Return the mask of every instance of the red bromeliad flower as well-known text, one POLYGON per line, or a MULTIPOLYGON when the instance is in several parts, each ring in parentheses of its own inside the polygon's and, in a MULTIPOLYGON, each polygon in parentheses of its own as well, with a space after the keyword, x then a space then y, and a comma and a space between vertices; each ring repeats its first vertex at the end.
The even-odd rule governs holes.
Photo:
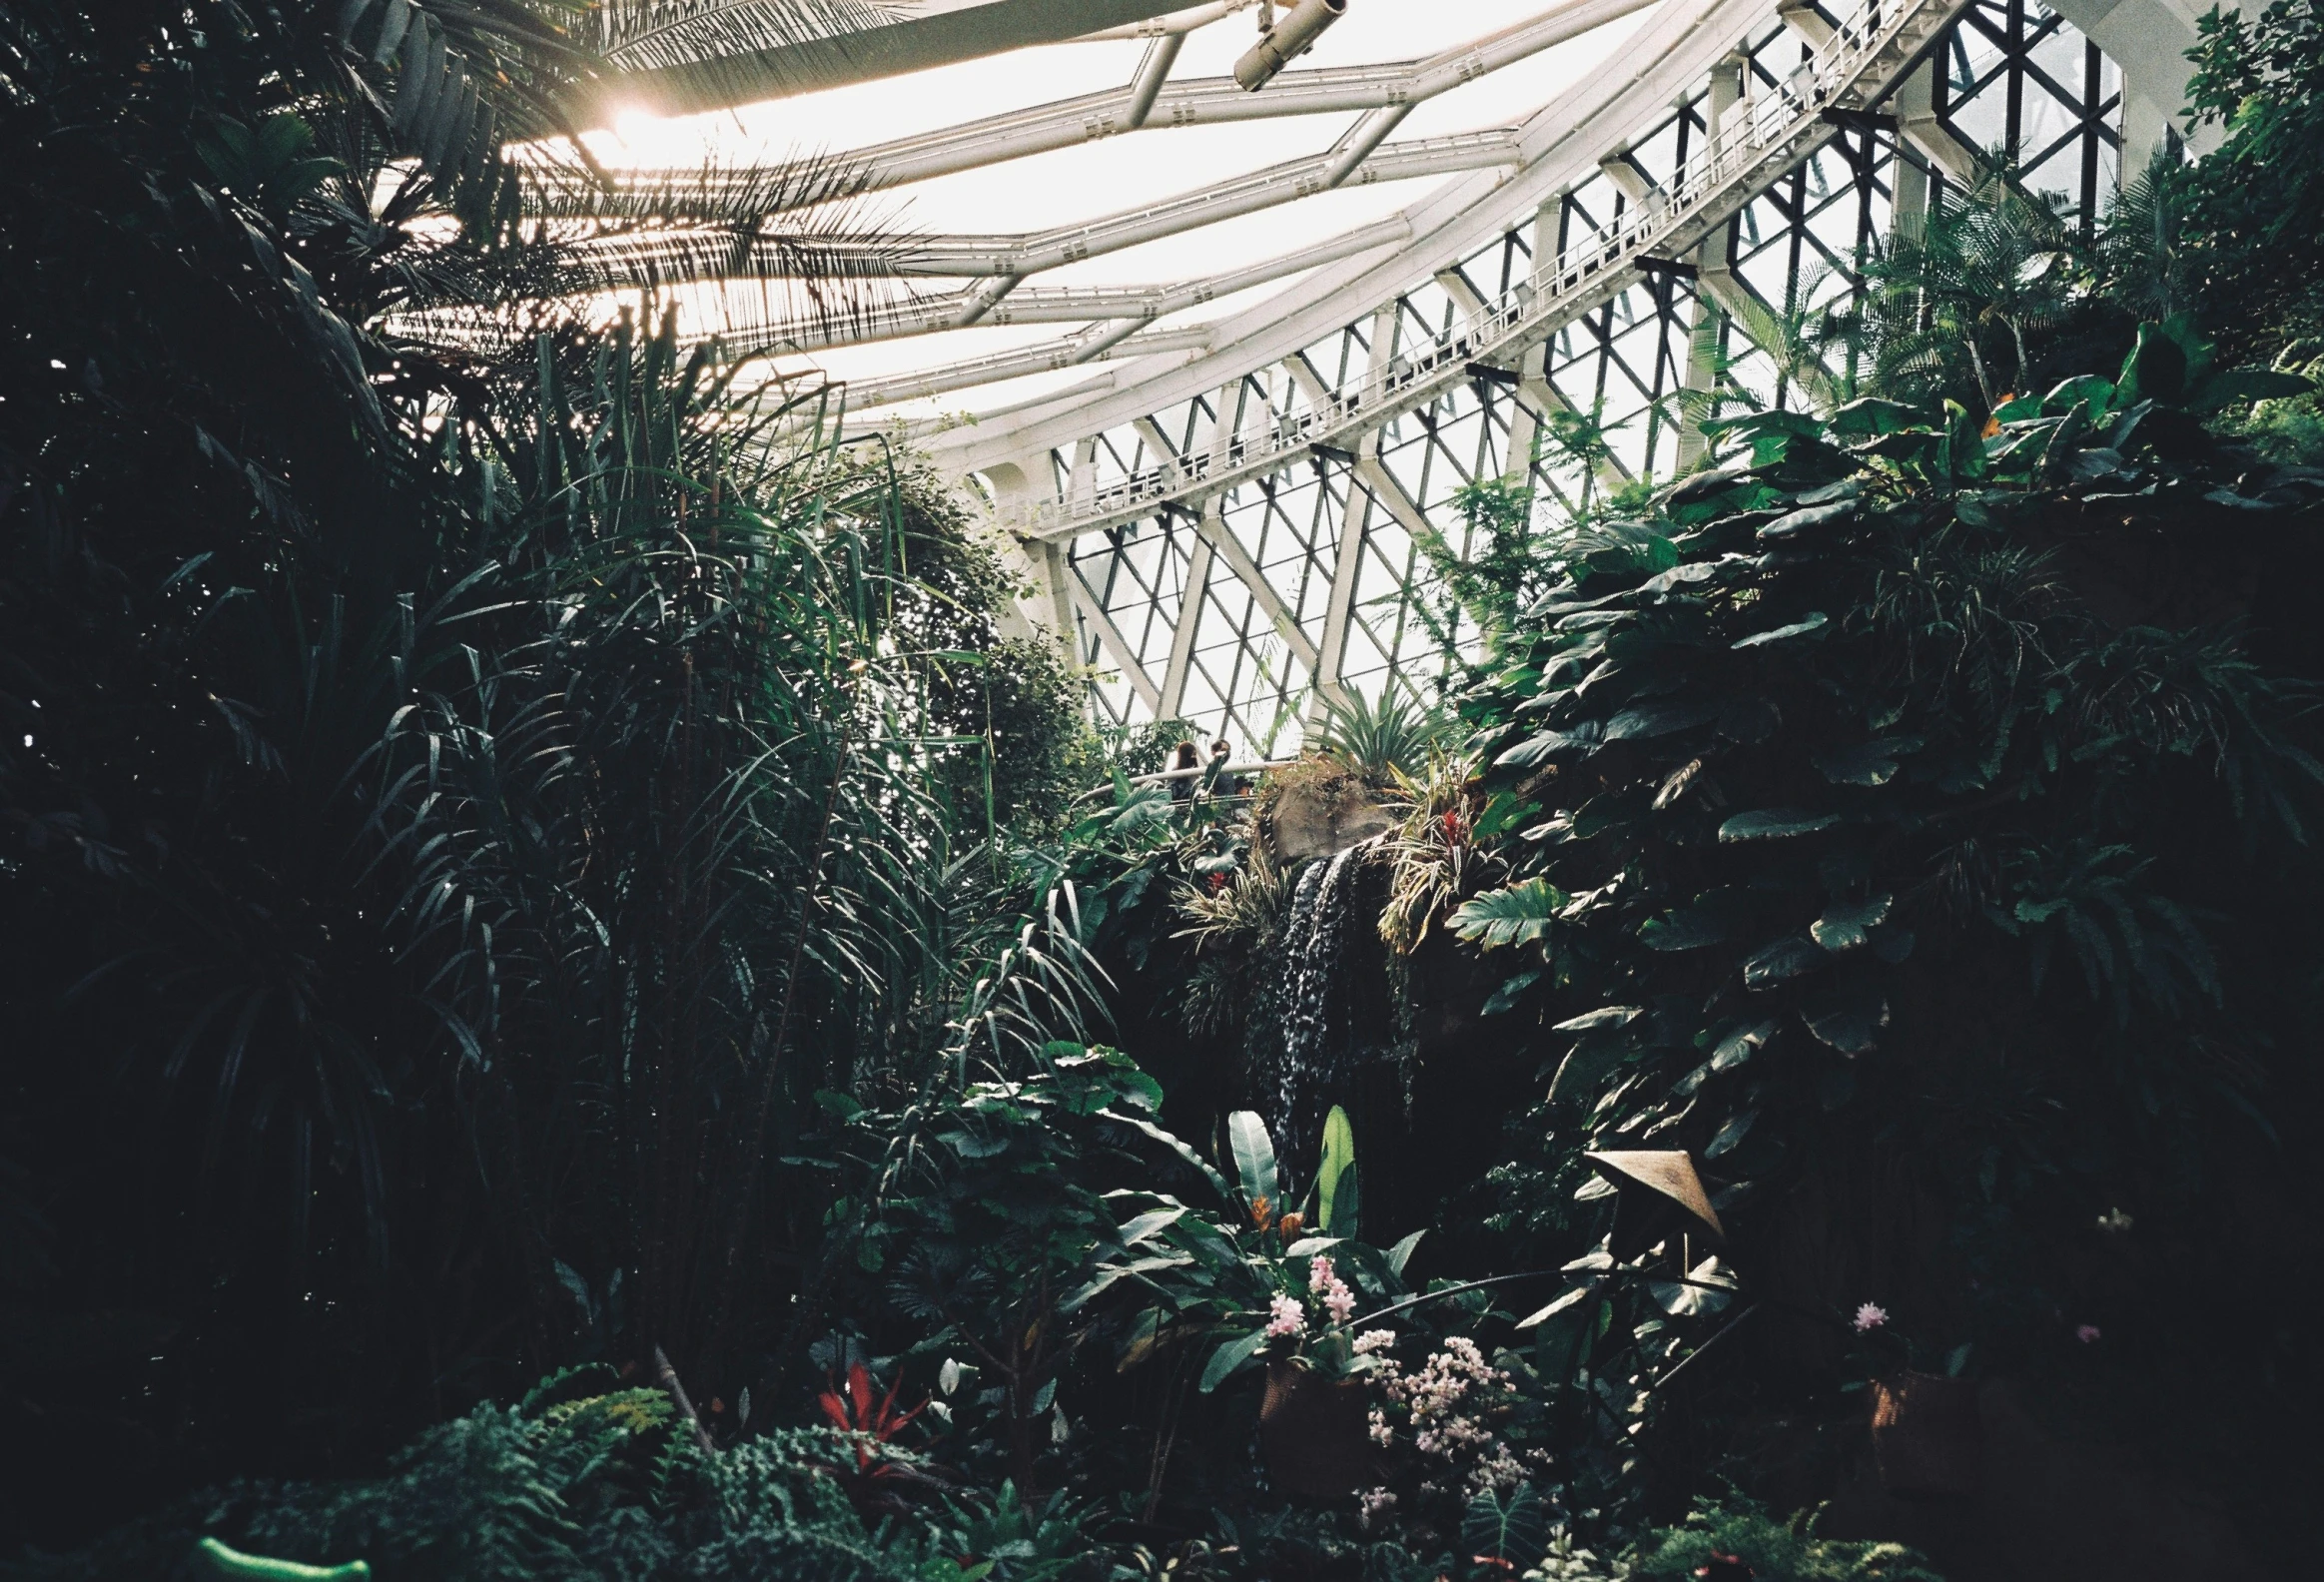
POLYGON ((823 1413, 836 1429, 857 1436, 855 1447, 858 1472, 877 1479, 901 1469, 884 1462, 875 1466, 875 1446, 888 1443, 924 1410, 927 1403, 899 1413, 895 1402, 902 1383, 900 1377, 875 1407, 873 1400, 875 1383, 866 1365, 859 1361, 850 1366, 844 1396, 836 1384, 817 1397, 823 1413))

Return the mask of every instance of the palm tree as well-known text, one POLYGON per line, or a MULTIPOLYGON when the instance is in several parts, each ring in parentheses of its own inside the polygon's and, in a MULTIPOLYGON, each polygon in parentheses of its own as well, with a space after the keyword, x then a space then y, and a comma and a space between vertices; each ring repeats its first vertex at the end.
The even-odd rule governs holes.
POLYGON ((1996 153, 1974 185, 1958 195, 1940 194, 1919 225, 1901 228, 1888 251, 1865 262, 1862 287, 1852 311, 1834 316, 1833 339, 1869 354, 1873 367, 1867 385, 1899 399, 1973 395, 1988 411, 2010 394, 2023 392, 2030 370, 2028 337, 2058 324, 2071 304, 2074 284, 2070 235, 2047 199, 2027 196, 2013 178, 2010 161, 1996 153))
POLYGON ((2186 306, 2190 294, 2189 265, 2181 244, 2183 201, 2177 183, 2178 165, 2167 149, 2157 149, 2145 170, 2124 186, 2110 209, 2098 238, 2097 261, 2108 295, 2139 319, 2162 321, 2186 306))

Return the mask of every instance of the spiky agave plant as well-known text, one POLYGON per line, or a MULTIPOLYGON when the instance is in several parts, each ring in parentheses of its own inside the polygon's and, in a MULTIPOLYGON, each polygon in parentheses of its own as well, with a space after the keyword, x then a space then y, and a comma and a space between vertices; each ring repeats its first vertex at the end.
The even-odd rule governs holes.
POLYGON ((1454 727, 1453 721, 1390 683, 1374 698, 1358 693, 1343 700, 1325 699, 1315 745, 1374 783, 1385 786, 1393 783, 1397 773, 1422 771, 1454 727))

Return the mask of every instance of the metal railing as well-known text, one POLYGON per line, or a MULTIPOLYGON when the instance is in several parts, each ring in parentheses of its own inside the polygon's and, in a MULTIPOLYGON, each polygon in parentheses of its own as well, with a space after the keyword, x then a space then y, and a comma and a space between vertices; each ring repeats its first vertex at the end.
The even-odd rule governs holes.
POLYGON ((1060 538, 1133 519, 1160 503, 1208 492, 1275 469, 1284 459, 1421 406, 1481 358, 1538 342, 1623 288, 1634 263, 1661 250, 1683 251, 1778 180, 1835 133, 1825 111, 1874 104, 1892 88, 1923 46, 1964 7, 1967 0, 1871 0, 1838 26, 1774 92, 1733 106, 1712 138, 1642 202, 1627 207, 1613 225, 1565 247, 1554 259, 1416 349, 1369 370, 1358 385, 1332 393, 1307 411, 1238 429, 1225 442, 1125 476, 1103 487, 1034 502, 1003 518, 1004 525, 1027 537, 1060 538))

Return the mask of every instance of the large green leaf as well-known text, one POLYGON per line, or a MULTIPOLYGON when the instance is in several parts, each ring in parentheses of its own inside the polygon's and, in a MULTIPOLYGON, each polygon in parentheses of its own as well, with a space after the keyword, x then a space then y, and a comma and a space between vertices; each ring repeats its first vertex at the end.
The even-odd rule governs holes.
POLYGON ((1576 809, 1571 818, 1571 834, 1574 841, 1586 840, 1632 824, 1648 809, 1649 799, 1640 795, 1641 787, 1625 786, 1591 798, 1576 809))
POLYGON ((1459 938, 1488 948, 1539 941, 1546 933, 1558 910, 1570 899, 1542 878, 1537 877, 1475 896, 1452 912, 1449 921, 1459 938))
POLYGON ((1268 1218, 1280 1211, 1277 1158, 1262 1119, 1252 1111, 1235 1111, 1228 1118, 1229 1145, 1237 1173, 1243 1206, 1256 1217, 1263 1211, 1268 1218))
POLYGON ((1899 431, 1926 420, 1917 409, 1900 402, 1875 396, 1865 396, 1842 405, 1833 412, 1830 427, 1833 434, 1844 439, 1874 436, 1899 431))
POLYGON ((1719 704, 1695 701, 1654 703, 1632 706, 1614 714, 1605 723, 1602 739, 1607 742, 1635 739, 1647 739, 1672 734, 1708 723, 1720 713, 1719 704))
POLYGON ((1595 1285, 1584 1285, 1571 1288, 1541 1308, 1518 1320, 1513 1327, 1523 1329, 1535 1327, 1560 1313, 1569 1309, 1594 1292, 1595 1285))
POLYGON ((1760 528, 1756 536, 1764 543, 1788 545, 1808 538, 1835 523, 1852 519, 1859 511, 1859 501, 1849 498, 1797 509, 1760 528))
POLYGON ((1689 1271, 1686 1280, 1649 1281, 1649 1292, 1665 1311, 1676 1317, 1702 1316, 1718 1312, 1730 1303, 1737 1288, 1735 1279, 1715 1255, 1705 1258, 1689 1271))
POLYGON ((1552 1032, 1581 1034, 1608 1028, 1619 1028, 1627 1025, 1643 1014, 1642 1008, 1633 1006, 1607 1006, 1554 1025, 1552 1032))
POLYGON ((2187 403, 2194 409, 2203 412, 2215 411, 2230 405, 2290 397, 2306 394, 2317 388, 2310 380, 2291 374, 2257 368, 2233 370, 2217 375, 2205 382, 2187 403))
POLYGON ((1754 1109, 1730 1117, 1721 1127, 1704 1149, 1704 1159, 1717 1159, 1729 1153, 1743 1141, 1759 1118, 1760 1112, 1754 1109))
POLYGON ((1797 809, 1761 809, 1738 814, 1725 821, 1719 829, 1718 839, 1723 843, 1768 839, 1789 838, 1817 832, 1837 826, 1842 821, 1837 814, 1819 814, 1797 809))
POLYGON ((1545 968, 1535 967, 1513 975, 1506 979, 1483 1004, 1481 1015, 1490 1017, 1507 1013, 1519 1003, 1525 991, 1541 980, 1544 975, 1545 968))
POLYGON ((1216 1192, 1222 1205, 1233 1203, 1233 1194, 1226 1181, 1210 1163, 1202 1158, 1186 1143, 1149 1120, 1126 1112, 1102 1110, 1097 1113, 1105 1119, 1125 1125, 1169 1149, 1176 1157, 1200 1173, 1216 1192))
POLYGON ((2051 389, 2040 400, 2044 413, 2061 416, 2068 415, 2077 404, 2086 403, 2085 427, 2090 413, 2104 414, 2118 405, 2114 383, 2098 376, 2084 375, 2066 379, 2051 389))
POLYGON ((1598 732, 1594 721, 1588 722, 1588 728, 1546 731, 1528 738, 1503 751, 1494 761, 1497 767, 1529 768, 1538 766, 1560 751, 1594 748, 1598 743, 1598 732))
POLYGON ((1147 1211, 1126 1222, 1119 1230, 1119 1238, 1125 1246, 1133 1246, 1164 1230, 1184 1216, 1187 1211, 1183 1205, 1173 1205, 1147 1211))
POLYGON ((1493 1562, 1496 1574, 1520 1574, 1533 1568, 1547 1551, 1549 1538, 1549 1511, 1529 1484, 1521 1484, 1506 1493, 1488 1488, 1469 1502, 1461 1524, 1461 1549, 1474 1563, 1493 1562))
POLYGON ((1828 429, 1825 422, 1808 413, 1767 408, 1704 424, 1704 432, 1715 437, 1752 438, 1770 434, 1819 437, 1828 429))
POLYGON ((1126 1263, 1109 1265, 1080 1287, 1068 1294, 1060 1304, 1060 1311, 1074 1312, 1121 1280, 1169 1268, 1185 1268, 1192 1264, 1193 1258, 1181 1253, 1165 1253, 1139 1258, 1126 1263))
POLYGON ((1357 1233, 1359 1196, 1352 1126, 1343 1107, 1332 1106, 1324 1125, 1317 1179, 1319 1224, 1326 1235, 1353 1238, 1357 1233))
POLYGON ((1597 524, 1575 541, 1579 553, 1568 564, 1578 581, 1599 577, 1611 578, 1650 574, 1669 569, 1678 563, 1681 555, 1673 541, 1641 521, 1616 521, 1597 524))
POLYGON ((1788 936, 1774 942, 1747 959, 1743 965, 1743 976, 1747 988, 1757 990, 1769 988, 1820 967, 1830 960, 1830 955, 1805 934, 1788 936))
POLYGON ((1731 646, 1737 650, 1764 645, 1810 634, 1825 629, 1829 623, 1829 618, 1823 611, 1811 611, 1799 621, 1748 635, 1735 641, 1731 646))
POLYGON ((1890 1006, 1878 992, 1859 986, 1849 986, 1811 1000, 1802 1013, 1811 1033, 1820 1041, 1844 1055, 1852 1057, 1875 1049, 1879 1031, 1890 1023, 1890 1006))
POLYGON ((1857 900, 1833 902, 1811 928, 1811 935, 1820 946, 1835 952, 1856 949, 1868 943, 1870 930, 1885 922, 1892 908, 1893 899, 1888 893, 1857 900))
POLYGON ((1639 930, 1640 942, 1659 952, 1677 952, 1697 949, 1719 942, 1727 937, 1727 929, 1714 915, 1697 909, 1678 909, 1662 917, 1648 920, 1639 930))
POLYGON ((1265 1344, 1267 1337, 1263 1328, 1222 1342, 1212 1353, 1201 1376, 1198 1387, 1201 1393, 1210 1393, 1231 1374, 1246 1363, 1265 1344))
POLYGON ((1910 737, 1892 737, 1835 747, 1815 754, 1811 760, 1820 772, 1833 783, 1875 787, 1888 783, 1896 774, 1902 758, 1922 745, 1921 739, 1910 737))
POLYGON ((1728 1034, 1716 1045, 1709 1065, 1712 1072, 1721 1072, 1743 1064, 1774 1035, 1779 1025, 1771 1021, 1748 1026, 1728 1034))
MULTIPOLYGON (((2093 403, 2087 399, 2075 401, 2051 433, 2043 448, 2038 469, 2043 477, 2053 477, 2072 464, 2093 425, 2093 403)), ((2107 394, 2111 396, 2111 386, 2107 385, 2107 394)))
POLYGON ((2135 346, 2125 361, 2117 385, 2117 403, 2124 408, 2144 400, 2168 405, 2181 402, 2207 379, 2212 355, 2212 345, 2195 330, 2191 315, 2176 314, 2158 323, 2149 322, 2138 326, 2135 346))

